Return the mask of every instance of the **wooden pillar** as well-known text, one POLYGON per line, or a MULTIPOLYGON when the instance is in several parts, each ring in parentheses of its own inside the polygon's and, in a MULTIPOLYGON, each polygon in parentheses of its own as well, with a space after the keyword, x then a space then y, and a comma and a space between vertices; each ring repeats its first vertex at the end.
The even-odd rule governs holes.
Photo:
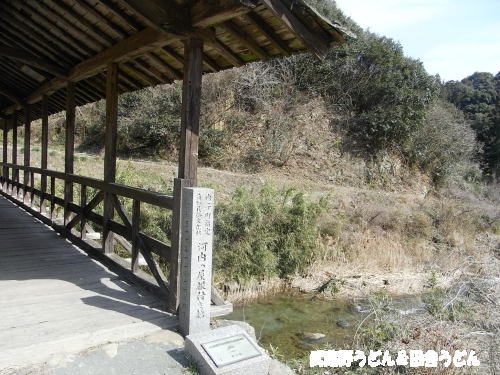
MULTIPOLYGON (((17 113, 15 110, 12 115, 12 164, 17 165, 17 113)), ((16 185, 19 181, 19 172, 17 169, 13 169, 12 172, 12 182, 13 180, 11 187, 12 188, 11 195, 13 192, 15 188, 15 194, 17 197, 18 193, 18 186, 16 185)))
POLYGON ((178 178, 191 180, 192 186, 196 186, 197 182, 198 147, 199 129, 200 105, 202 73, 203 49, 203 43, 200 39, 192 38, 188 38, 184 43, 184 70, 182 100, 181 129, 181 137, 179 167, 178 178))
POLYGON ((174 204, 172 218, 171 249, 169 260, 170 269, 169 272, 169 283, 171 290, 168 303, 170 309, 174 311, 177 311, 179 307, 180 281, 180 250, 182 210, 182 191, 184 187, 190 187, 190 180, 176 178, 174 181, 174 190, 173 188, 174 204))
MULTIPOLYGON (((116 154, 117 132, 118 110, 118 65, 115 63, 108 65, 106 83, 106 117, 105 140, 104 169, 104 181, 110 183, 115 182, 116 172, 116 154)), ((113 253, 113 245, 114 243, 113 234, 109 229, 109 221, 113 218, 114 214, 113 197, 106 192, 104 200, 103 235, 103 251, 106 253, 113 253)))
POLYGON ((198 144, 201 90, 203 54, 203 41, 196 38, 190 38, 184 41, 184 69, 182 99, 181 128, 181 139, 179 161, 178 179, 174 179, 174 204, 172 222, 171 245, 169 281, 172 292, 169 301, 169 307, 176 311, 179 307, 180 271, 180 256, 181 226, 182 214, 181 210, 182 202, 182 188, 197 185, 198 144))
MULTIPOLYGON (((75 127, 75 111, 76 107, 75 94, 75 82, 68 82, 67 86, 66 101, 66 118, 65 141, 65 174, 74 174, 74 149, 75 127)), ((73 184, 70 182, 66 182, 64 188, 64 200, 65 204, 64 211, 64 226, 68 223, 72 216, 67 205, 73 201, 73 184)))
MULTIPOLYGON (((3 128, 3 160, 2 158, 3 163, 8 163, 8 154, 7 150, 8 144, 8 135, 7 120, 3 120, 2 122, 3 128)), ((9 176, 9 172, 8 168, 4 166, 3 169, 3 181, 2 188, 5 193, 7 189, 7 181, 9 176)))
MULTIPOLYGON (((42 99, 41 120, 42 120, 41 153, 41 169, 47 169, 48 157, 48 98, 45 94, 42 99)), ((41 213, 45 214, 45 196, 47 189, 47 176, 43 174, 41 176, 41 187, 40 210, 41 213)))
MULTIPOLYGON (((24 109, 25 122, 24 123, 24 166, 30 167, 30 155, 31 147, 30 143, 31 139, 31 106, 27 103, 24 109)), ((28 193, 30 182, 29 184, 30 178, 30 174, 28 171, 24 171, 23 186, 24 184, 23 195, 23 200, 25 204, 28 204, 28 193)))

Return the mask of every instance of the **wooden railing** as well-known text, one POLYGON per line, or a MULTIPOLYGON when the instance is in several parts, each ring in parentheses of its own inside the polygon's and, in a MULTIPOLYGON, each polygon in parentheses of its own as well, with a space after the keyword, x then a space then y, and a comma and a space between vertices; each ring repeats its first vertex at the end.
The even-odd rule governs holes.
POLYGON ((189 186, 189 180, 176 179, 174 186, 174 196, 172 196, 114 183, 108 183, 97 179, 55 171, 0 162, 3 172, 0 178, 3 195, 14 201, 72 240, 102 256, 124 270, 128 269, 129 276, 140 280, 156 291, 166 296, 171 310, 176 310, 178 303, 179 238, 178 234, 182 187, 189 186), (164 209, 173 210, 172 233, 172 243, 168 244, 141 232, 140 227, 141 203, 147 203, 164 209), (103 252, 103 246, 86 236, 94 230, 87 223, 92 222, 103 228, 102 232, 111 232, 116 234, 115 239, 132 255, 130 264, 114 252, 103 252), (113 211, 121 220, 123 224, 113 219, 113 214, 108 219, 94 210, 107 198, 112 202, 113 211), (120 201, 119 197, 132 199, 132 212, 130 216, 120 201), (64 181, 64 198, 56 196, 56 180, 64 181), (169 264, 168 278, 164 275, 158 263, 161 258, 169 264), (72 198, 75 185, 79 185, 80 191, 79 204, 74 203, 72 198), (146 273, 138 266, 140 253, 147 263, 146 273), (58 217, 57 205, 64 209, 63 219, 58 217), (39 174, 40 188, 35 186, 35 178, 39 174), (95 192, 89 196, 89 188, 95 192), (21 170, 24 178, 20 181, 21 170))

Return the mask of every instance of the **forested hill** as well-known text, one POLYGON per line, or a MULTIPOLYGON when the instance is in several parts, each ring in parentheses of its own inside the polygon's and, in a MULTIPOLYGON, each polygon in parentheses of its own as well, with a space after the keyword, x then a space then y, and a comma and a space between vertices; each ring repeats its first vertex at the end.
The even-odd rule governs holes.
MULTIPOLYGON (((326 0, 308 1, 327 17, 336 20, 358 35, 345 46, 333 48, 324 61, 319 61, 308 54, 242 67, 204 77, 200 158, 202 164, 227 169, 253 171, 264 168, 289 166, 303 168, 328 169, 338 164, 338 159, 345 156, 376 162, 390 155, 411 168, 419 169, 437 184, 461 181, 474 181, 500 174, 500 125, 499 121, 500 74, 477 73, 459 82, 441 82, 439 77, 428 75, 420 61, 405 56, 402 46, 392 39, 363 30, 338 10, 333 2, 326 0)), ((119 115, 119 150, 122 154, 141 157, 152 156, 175 160, 180 126, 180 84, 175 84, 146 89, 121 96, 119 115)), ((104 106, 102 102, 80 108, 78 119, 80 149, 102 149, 104 137, 104 106)), ((63 134, 63 120, 61 116, 58 132, 52 133, 55 138, 63 134)))
POLYGON ((499 179, 500 175, 500 72, 495 75, 488 73, 475 73, 459 82, 453 81, 447 82, 444 86, 444 90, 445 98, 464 112, 470 124, 475 131, 477 139, 483 148, 479 155, 483 170, 488 174, 495 174, 499 179))

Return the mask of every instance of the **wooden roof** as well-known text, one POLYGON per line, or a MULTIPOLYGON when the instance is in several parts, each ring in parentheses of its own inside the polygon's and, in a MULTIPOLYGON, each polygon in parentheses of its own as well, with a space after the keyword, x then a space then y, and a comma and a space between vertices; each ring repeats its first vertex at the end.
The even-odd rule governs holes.
POLYGON ((183 40, 194 35, 204 40, 204 72, 214 72, 243 65, 248 62, 310 50, 319 57, 323 57, 331 45, 344 42, 345 31, 339 25, 325 19, 301 0, 1 0, 0 5, 0 111, 4 116, 31 103, 32 119, 40 118, 42 95, 50 95, 49 113, 55 113, 65 108, 65 88, 68 81, 76 82, 76 98, 77 106, 105 98, 105 69, 110 62, 120 62, 120 75, 119 88, 122 93, 183 78, 183 40))

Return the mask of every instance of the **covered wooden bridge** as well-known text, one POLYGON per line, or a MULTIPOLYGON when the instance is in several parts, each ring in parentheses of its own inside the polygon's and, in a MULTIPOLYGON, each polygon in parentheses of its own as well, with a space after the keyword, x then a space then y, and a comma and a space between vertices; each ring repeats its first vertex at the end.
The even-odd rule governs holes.
MULTIPOLYGON (((154 327, 175 327, 179 303, 180 237, 179 228, 183 186, 196 186, 201 81, 203 74, 240 66, 246 63, 309 50, 322 58, 332 45, 344 42, 344 32, 340 26, 322 17, 301 0, 5 0, 0 2, 0 113, 3 131, 3 158, 1 163, 0 230, 0 370, 17 353, 27 355, 53 342, 54 350, 71 342, 72 337, 86 337, 88 346, 130 335, 140 335, 154 327), (173 196, 144 190, 115 183, 118 94, 183 79, 181 136, 178 177, 173 182, 173 196), (106 120, 103 180, 74 174, 75 107, 104 98, 106 102, 106 120), (143 233, 140 227, 141 204, 151 204, 172 211, 171 243, 164 243, 143 233), (65 110, 65 171, 48 170, 49 115, 65 110), (30 125, 35 119, 41 119, 42 128, 40 165, 31 165, 30 125), (132 262, 128 263, 114 251, 117 241, 131 253, 132 262), (18 158, 18 129, 24 126, 23 161, 18 158), (132 201, 132 209, 129 213, 120 202, 123 197, 132 201), (63 182, 64 193, 57 197, 56 184, 63 182), (139 267, 139 253, 148 265, 139 267), (101 232, 99 242, 95 238, 93 231, 101 232)), ((230 307, 213 291, 213 315, 223 314, 230 307)))

